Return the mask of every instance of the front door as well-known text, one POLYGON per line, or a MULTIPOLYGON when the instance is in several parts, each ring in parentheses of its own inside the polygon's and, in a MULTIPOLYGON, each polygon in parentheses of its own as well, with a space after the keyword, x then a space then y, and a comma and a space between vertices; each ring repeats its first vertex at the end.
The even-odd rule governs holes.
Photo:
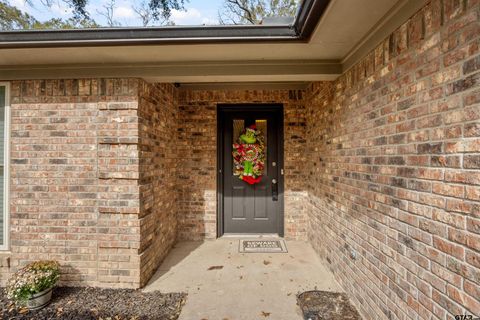
POLYGON ((283 109, 281 105, 249 105, 245 106, 219 106, 219 165, 220 169, 219 186, 219 214, 219 234, 278 234, 283 237, 283 132, 282 128, 283 120, 283 109), (250 184, 240 179, 238 172, 235 172, 235 165, 232 153, 234 143, 237 143, 241 134, 253 124, 263 138, 265 158, 263 172, 260 182, 254 184, 250 184))

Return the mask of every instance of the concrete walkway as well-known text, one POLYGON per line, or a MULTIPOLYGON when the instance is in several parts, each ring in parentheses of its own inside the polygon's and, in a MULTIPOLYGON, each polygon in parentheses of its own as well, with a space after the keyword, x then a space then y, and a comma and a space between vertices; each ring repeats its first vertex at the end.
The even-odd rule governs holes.
POLYGON ((265 254, 261 253, 238 253, 239 241, 230 237, 216 240, 201 242, 184 242, 177 244, 165 260, 144 290, 146 291, 159 290, 163 292, 188 292, 188 298, 180 316, 180 320, 232 320, 243 319, 247 320, 262 319, 289 320, 302 319, 300 310, 296 303, 296 293, 314 289, 330 291, 341 291, 333 276, 321 262, 309 244, 305 242, 293 241, 286 241, 288 253, 265 254), (212 270, 207 270, 214 266, 218 266, 212 270))

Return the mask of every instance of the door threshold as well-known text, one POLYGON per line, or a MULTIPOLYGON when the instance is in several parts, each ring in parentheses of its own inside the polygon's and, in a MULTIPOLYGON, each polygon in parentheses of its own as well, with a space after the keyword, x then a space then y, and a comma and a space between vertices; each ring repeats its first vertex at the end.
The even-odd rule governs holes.
POLYGON ((267 234, 244 234, 238 233, 240 234, 231 233, 227 233, 229 234, 224 234, 220 237, 223 238, 282 238, 277 233, 267 234))

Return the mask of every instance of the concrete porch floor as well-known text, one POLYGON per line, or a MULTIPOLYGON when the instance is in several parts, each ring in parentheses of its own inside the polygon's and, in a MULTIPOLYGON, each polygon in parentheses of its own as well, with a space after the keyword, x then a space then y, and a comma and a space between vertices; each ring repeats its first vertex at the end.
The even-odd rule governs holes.
POLYGON ((296 293, 314 289, 339 292, 341 291, 332 274, 322 263, 308 242, 294 241, 286 241, 288 253, 238 253, 239 240, 232 238, 222 238, 215 240, 200 242, 181 242, 174 247, 143 291, 159 290, 163 292, 188 292, 188 298, 180 316, 180 320, 194 320, 281 319, 302 319, 300 308, 296 304, 296 293), (207 270, 213 266, 222 266, 222 269, 207 270))

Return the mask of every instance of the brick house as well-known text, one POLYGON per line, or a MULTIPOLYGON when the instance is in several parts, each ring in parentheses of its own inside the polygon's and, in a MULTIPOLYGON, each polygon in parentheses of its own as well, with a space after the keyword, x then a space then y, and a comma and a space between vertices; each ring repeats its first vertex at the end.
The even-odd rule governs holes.
POLYGON ((293 28, 287 26, 133 29, 126 35, 123 30, 7 32, 0 33, 0 100, 4 141, 2 153, 4 157, 0 254, 0 283, 20 266, 34 259, 57 259, 63 264, 64 284, 138 288, 144 286, 176 241, 211 239, 230 233, 276 233, 287 238, 309 241, 366 319, 452 319, 452 315, 468 313, 480 316, 480 1, 474 0, 391 1, 375 0, 359 3, 343 0, 303 2, 293 28), (266 177, 252 195, 232 179, 229 147, 237 129, 253 123, 264 126, 267 143, 266 177), (250 207, 256 217, 247 217, 250 207))

